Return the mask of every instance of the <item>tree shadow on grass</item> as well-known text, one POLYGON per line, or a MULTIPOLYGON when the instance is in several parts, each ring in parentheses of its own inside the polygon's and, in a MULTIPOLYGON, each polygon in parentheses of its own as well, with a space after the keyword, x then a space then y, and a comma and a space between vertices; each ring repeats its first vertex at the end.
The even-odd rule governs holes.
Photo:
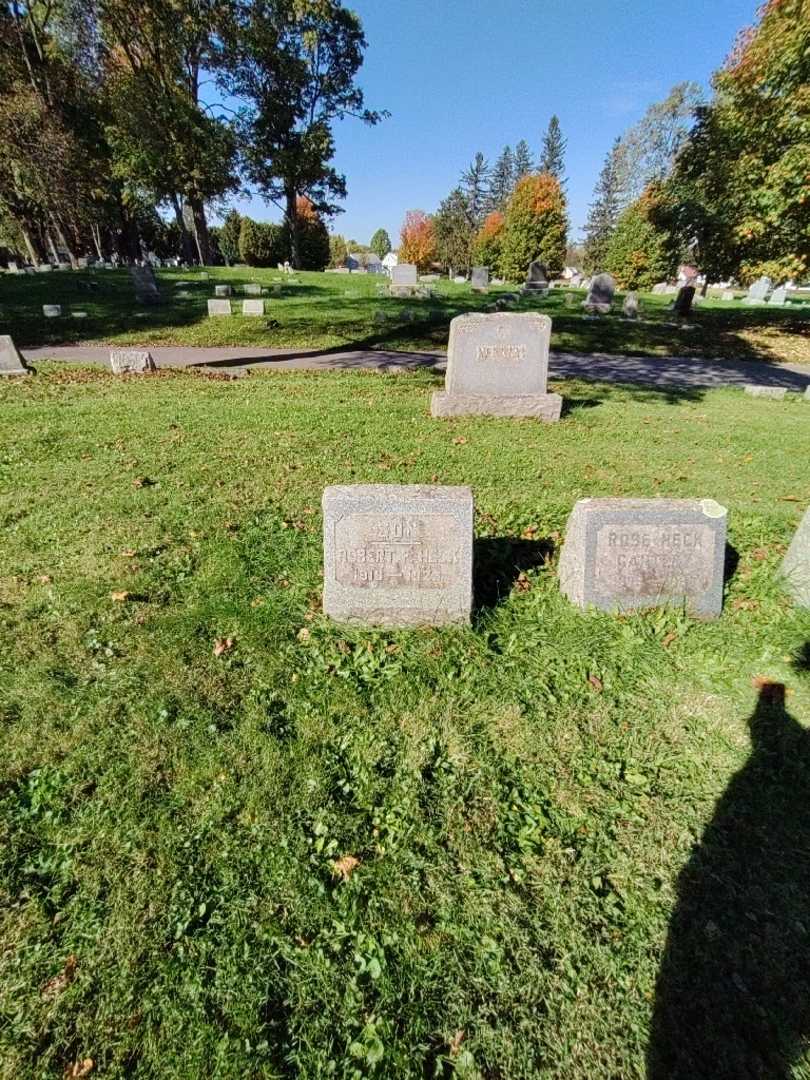
POLYGON ((498 537, 475 539, 474 544, 474 560, 473 601, 474 613, 478 614, 505 601, 526 571, 535 569, 546 564, 554 554, 554 543, 550 538, 532 539, 498 537))
MULTIPOLYGON (((786 1080, 809 1047, 810 1029, 810 734, 785 708, 785 686, 765 682, 749 724, 752 748, 748 761, 732 779, 677 883, 677 898, 658 981, 647 1063, 649 1080, 786 1080)), ((804 644, 794 663, 798 671, 810 669, 810 643, 804 644)))

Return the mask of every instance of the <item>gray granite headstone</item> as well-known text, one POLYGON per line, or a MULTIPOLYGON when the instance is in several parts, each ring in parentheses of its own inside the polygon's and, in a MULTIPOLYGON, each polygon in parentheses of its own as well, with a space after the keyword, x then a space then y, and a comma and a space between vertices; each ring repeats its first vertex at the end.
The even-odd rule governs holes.
POLYGON ((145 266, 130 266, 128 270, 133 282, 137 302, 145 304, 156 304, 160 302, 160 295, 152 266, 145 266))
POLYGON ((482 415, 526 417, 555 421, 560 417, 562 397, 547 392, 548 365, 551 321, 548 316, 535 313, 500 313, 459 315, 451 321, 444 392, 433 393, 430 413, 435 417, 477 414, 482 415))
POLYGON ((242 301, 242 316, 262 316, 265 314, 264 305, 264 300, 256 300, 252 299, 242 301))
POLYGON ((7 376, 25 376, 31 373, 17 349, 11 337, 7 335, 0 335, 0 377, 7 376))
POLYGON ((16 274, 19 272, 18 264, 16 261, 10 260, 7 266, 9 273, 16 274))
POLYGON ((61 305, 50 305, 46 304, 42 306, 43 315, 48 318, 55 318, 61 316, 61 305))
POLYGON ((247 296, 261 296, 262 285, 258 283, 251 283, 243 285, 243 293, 247 296))
POLYGON ((682 318, 688 318, 691 313, 696 291, 694 287, 690 285, 686 285, 681 287, 672 306, 673 313, 682 318))
POLYGON ((787 300, 787 289, 785 285, 781 285, 774 290, 769 299, 768 304, 780 306, 785 305, 787 300))
POLYGON ((470 487, 374 485, 328 486, 323 494, 324 547, 323 613, 339 621, 386 627, 431 626, 469 622, 472 600, 473 500, 470 487))
POLYGON ((721 296, 721 300, 726 301, 733 301, 735 298, 735 293, 731 290, 724 290, 721 296))
POLYGON ((226 298, 231 296, 232 289, 230 285, 224 284, 215 285, 215 296, 219 298, 226 298))
POLYGON ((805 513, 795 534, 781 566, 781 572, 786 582, 789 591, 797 604, 803 607, 810 607, 810 508, 805 513))
POLYGON ((749 288, 746 299, 754 302, 764 301, 772 285, 772 281, 767 275, 763 275, 754 282, 749 288))
POLYGON ((594 276, 591 280, 587 296, 583 304, 584 309, 590 313, 606 314, 610 312, 615 292, 616 285, 612 275, 605 273, 601 273, 594 276))
POLYGON ((639 316, 639 301, 638 294, 634 292, 630 292, 625 297, 623 304, 623 313, 626 318, 635 319, 639 316))
POLYGON ((150 352, 145 350, 110 350, 110 364, 113 374, 141 374, 156 371, 156 366, 150 352))
POLYGON ((216 316, 231 316, 231 303, 229 299, 208 299, 207 304, 208 315, 211 317, 216 316))
POLYGON ((489 284, 489 269, 486 267, 473 267, 471 277, 471 286, 473 291, 487 291, 489 284))
POLYGON ((783 387, 779 387, 755 384, 747 384, 744 388, 745 393, 751 396, 770 398, 779 400, 784 399, 787 393, 787 389, 783 387))
POLYGON ((530 264, 527 274, 526 285, 531 288, 548 288, 548 272, 545 264, 538 260, 533 260, 530 264))
POLYGON ((727 510, 713 500, 595 498, 578 501, 569 519, 559 565, 560 589, 576 606, 618 612, 684 603, 690 613, 700 618, 712 618, 722 610, 727 510))
POLYGON ((392 285, 400 285, 404 286, 415 285, 418 283, 417 265, 408 263, 401 263, 391 268, 391 281, 392 285))
POLYGON ((667 282, 660 282, 653 285, 652 290, 653 295, 662 295, 666 293, 667 287, 667 282))

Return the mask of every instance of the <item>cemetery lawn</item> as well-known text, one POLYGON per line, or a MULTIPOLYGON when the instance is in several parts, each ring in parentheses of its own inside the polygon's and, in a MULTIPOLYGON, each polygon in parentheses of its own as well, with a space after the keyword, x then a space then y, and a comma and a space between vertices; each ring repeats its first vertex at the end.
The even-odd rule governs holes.
POLYGON ((110 1078, 399 1077, 642 1079, 653 1026, 653 1061, 677 1047, 696 1067, 650 1077, 753 1076, 810 1076, 803 1018, 809 994, 810 612, 797 610, 781 591, 775 571, 810 496, 810 404, 753 399, 737 391, 657 391, 564 382, 567 410, 559 425, 477 418, 431 421, 428 396, 442 381, 426 372, 391 376, 362 372, 255 374, 238 382, 173 371, 140 378, 41 364, 37 377, 0 383, 0 1015, 0 1078, 91 1074, 110 1078), (470 483, 476 499, 476 614, 471 628, 389 632, 336 627, 321 616, 321 492, 327 483, 470 483), (587 495, 712 497, 729 507, 729 573, 723 617, 702 625, 673 610, 622 617, 579 612, 560 596, 554 575, 561 536, 574 501, 587 495), (750 727, 761 679, 787 684, 786 713, 775 706, 750 727), (699 904, 671 925, 683 871, 699 904), (660 970, 669 928, 689 965, 660 970))
MULTIPOLYGON (((443 281, 434 283, 433 299, 392 299, 378 276, 300 273, 291 281, 276 270, 242 268, 208 268, 209 280, 201 279, 199 271, 159 270, 158 279, 164 303, 153 308, 136 305, 131 278, 126 270, 65 272, 33 275, 0 275, 0 334, 11 334, 19 347, 52 344, 102 343, 140 345, 245 346, 414 350, 445 350, 450 319, 465 312, 485 310, 501 293, 512 291, 509 286, 494 287, 487 296, 473 294, 469 286, 443 281), (233 285, 233 311, 241 311, 242 285, 257 281, 267 289, 265 317, 208 317, 206 300, 213 297, 215 283, 233 285), (62 304, 62 318, 43 318, 42 304, 62 304), (86 312, 86 318, 73 318, 72 311, 86 312)), ((810 303, 790 303, 783 308, 755 307, 707 298, 696 310, 688 328, 674 324, 668 307, 673 297, 643 294, 641 322, 623 320, 619 293, 611 316, 592 320, 581 311, 584 290, 570 290, 575 307, 566 307, 566 290, 553 290, 546 299, 522 298, 514 310, 541 310, 553 317, 552 349, 657 356, 691 356, 726 360, 749 359, 810 363, 810 303)))

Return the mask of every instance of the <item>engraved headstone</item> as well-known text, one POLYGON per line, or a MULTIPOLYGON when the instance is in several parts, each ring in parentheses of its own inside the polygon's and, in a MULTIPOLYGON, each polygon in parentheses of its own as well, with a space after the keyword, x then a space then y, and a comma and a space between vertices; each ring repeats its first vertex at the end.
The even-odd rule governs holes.
POLYGON ((242 316, 262 316, 265 314, 264 307, 264 300, 258 299, 260 300, 251 299, 242 301, 242 316))
POLYGON ((61 316, 61 305, 49 305, 47 304, 42 307, 44 317, 53 318, 61 316))
POLYGON ((141 374, 156 371, 156 365, 149 351, 141 350, 110 350, 110 366, 113 374, 127 374, 134 373, 141 374))
POLYGON ((215 285, 215 296, 219 298, 231 297, 231 286, 226 284, 215 285))
POLYGON ((770 297, 768 304, 781 306, 786 304, 787 298, 787 289, 785 285, 781 285, 774 290, 770 297))
POLYGON ((471 287, 473 291, 487 292, 489 285, 489 269, 486 267, 472 267, 471 282, 471 287))
POLYGON ((130 266, 128 270, 133 282, 137 302, 145 304, 156 304, 160 302, 160 295, 152 266, 145 266, 130 266))
POLYGON ((30 371, 16 348, 11 337, 7 335, 0 335, 0 376, 22 376, 29 375, 30 371))
POLYGON ((548 365, 551 321, 548 316, 535 313, 500 313, 459 315, 451 321, 444 392, 434 392, 431 403, 431 415, 438 417, 477 414, 498 416, 531 417, 554 422, 560 418, 562 397, 547 392, 548 365))
POLYGON ((606 314, 610 312, 615 292, 616 285, 612 275, 605 273, 601 273, 594 276, 591 280, 586 299, 583 303, 583 307, 589 314, 606 314))
POLYGON ((625 297, 623 304, 623 313, 626 318, 634 319, 638 318, 639 312, 639 301, 638 294, 634 292, 630 292, 625 297))
POLYGON ((787 388, 756 384, 747 384, 744 388, 745 393, 751 396, 758 397, 762 397, 780 400, 785 398, 787 392, 787 388))
POLYGON ((771 280, 767 275, 763 275, 751 284, 745 299, 750 302, 763 302, 771 288, 772 284, 771 280))
POLYGON ((578 607, 620 612, 671 604, 684 605, 691 614, 705 619, 718 615, 722 608, 727 510, 713 500, 596 498, 577 501, 569 520, 559 566, 560 590, 578 607))
POLYGON ((530 264, 527 274, 527 278, 524 287, 524 291, 536 291, 545 292, 548 288, 548 274, 546 266, 539 260, 533 260, 530 264))
POLYGON ((16 275, 19 271, 18 262, 11 260, 8 263, 8 272, 16 275))
POLYGON ((338 621, 390 627, 468 623, 472 604, 473 497, 469 487, 375 485, 327 486, 323 496, 324 545, 324 613, 338 621))
POLYGON ((207 304, 207 308, 209 317, 220 316, 231 316, 231 303, 229 299, 208 299, 207 304))
POLYGON ((418 284, 418 280, 417 265, 408 263, 401 263, 391 268, 391 283, 395 285, 409 286, 418 284))
POLYGON ((801 522, 782 563, 781 572, 786 582, 788 590, 798 605, 804 607, 810 607, 810 508, 804 514, 801 522))
POLYGON ((248 283, 243 286, 243 293, 247 296, 261 296, 262 285, 258 283, 248 283))
POLYGON ((672 306, 673 313, 682 318, 688 318, 691 312, 695 296, 695 288, 690 285, 681 287, 672 306))

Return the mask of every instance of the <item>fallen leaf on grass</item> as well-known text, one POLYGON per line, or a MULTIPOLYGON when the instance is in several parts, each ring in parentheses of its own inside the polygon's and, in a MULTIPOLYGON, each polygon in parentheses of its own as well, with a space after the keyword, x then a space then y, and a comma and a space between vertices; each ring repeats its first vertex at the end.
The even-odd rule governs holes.
POLYGON ((51 583, 53 579, 52 579, 51 575, 45 574, 40 576, 38 580, 42 584, 47 584, 51 583))
POLYGON ((134 558, 137 553, 135 549, 128 548, 121 551, 121 556, 127 558, 134 558))
POLYGON ((346 855, 336 860, 332 863, 333 876, 342 878, 345 881, 349 879, 356 868, 360 863, 360 860, 351 855, 346 855))
POLYGON ((518 591, 528 591, 531 587, 531 583, 525 572, 521 572, 518 576, 515 582, 515 589, 518 591))
POLYGON ((773 680, 766 676, 758 675, 752 678, 752 686, 759 691, 763 700, 776 704, 784 704, 786 689, 783 683, 773 680))
POLYGON ((464 1030, 458 1030, 448 1042, 448 1047, 450 1056, 453 1057, 457 1056, 461 1048, 461 1045, 465 1036, 464 1030))
POLYGON ((305 627, 300 629, 297 635, 297 639, 301 642, 306 642, 311 637, 311 631, 305 627))
POLYGON ((602 692, 603 688, 603 684, 601 680, 595 674, 590 674, 588 677, 588 681, 593 688, 597 692, 602 692))
POLYGON ((758 601, 752 599, 742 598, 738 598, 733 601, 732 606, 732 610, 744 610, 748 611, 753 610, 757 610, 760 606, 758 601))
POLYGON ((219 638, 215 640, 213 651, 214 656, 217 657, 221 656, 227 652, 231 651, 234 646, 234 639, 229 637, 225 638, 219 638))
POLYGON ((66 1080, 79 1080, 79 1078, 88 1076, 94 1067, 94 1062, 92 1058, 86 1058, 82 1060, 74 1062, 72 1066, 67 1066, 63 1074, 66 1080))
POLYGON ((251 607, 256 608, 262 606, 265 602, 263 597, 260 596, 255 598, 251 602, 251 607))
POLYGON ((782 497, 781 496, 779 501, 795 502, 799 502, 802 500, 798 497, 794 496, 786 496, 782 497))
POLYGON ((467 443, 466 437, 461 436, 453 439, 453 445, 463 445, 467 443))
POLYGON ((74 979, 77 966, 77 960, 76 956, 71 954, 66 961, 63 971, 46 982, 42 987, 40 991, 41 997, 47 1000, 52 1000, 61 994, 74 979))
POLYGON ((538 526, 534 524, 528 526, 522 531, 521 536, 522 539, 532 539, 538 530, 538 526))
POLYGON ((125 602, 130 598, 131 594, 128 590, 119 590, 110 592, 110 598, 115 602, 125 602))
POLYGON ((148 477, 139 477, 134 479, 132 483, 134 488, 138 489, 153 486, 157 483, 148 477))
POLYGON ((663 638, 661 643, 663 648, 667 648, 676 640, 678 636, 676 632, 671 631, 663 638))

